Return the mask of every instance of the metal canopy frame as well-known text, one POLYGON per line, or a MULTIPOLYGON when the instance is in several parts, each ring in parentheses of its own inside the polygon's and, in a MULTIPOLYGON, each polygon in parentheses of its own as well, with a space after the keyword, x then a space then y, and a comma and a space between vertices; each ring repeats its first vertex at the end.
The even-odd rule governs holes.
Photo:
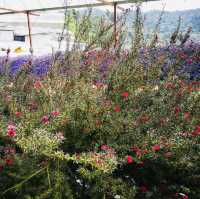
POLYGON ((27 21, 29 33, 30 51, 32 54, 33 52, 32 41, 31 32, 31 28, 30 15, 38 15, 33 13, 35 12, 49 11, 58 10, 74 9, 87 8, 97 7, 106 6, 113 6, 113 13, 114 11, 113 20, 113 26, 114 24, 113 32, 115 40, 115 47, 117 43, 117 6, 122 4, 141 3, 155 1, 160 1, 158 0, 124 0, 112 1, 112 2, 105 0, 100 1, 100 0, 99 1, 98 3, 91 3, 75 5, 67 6, 50 7, 34 9, 20 10, 16 10, 4 8, 0 7, 0 10, 9 10, 6 12, 1 12, 0 15, 6 15, 23 13, 27 15, 27 21))
POLYGON ((24 10, 19 10, 21 11, 16 10, 5 12, 0 13, 0 15, 16 14, 19 13, 35 12, 46 11, 56 10, 71 9, 88 8, 95 7, 99 7, 108 5, 112 5, 117 4, 117 5, 124 4, 138 3, 141 2, 141 3, 153 1, 159 1, 157 0, 118 0, 120 1, 106 2, 107 1, 96 3, 91 3, 75 5, 52 7, 40 8, 24 10))

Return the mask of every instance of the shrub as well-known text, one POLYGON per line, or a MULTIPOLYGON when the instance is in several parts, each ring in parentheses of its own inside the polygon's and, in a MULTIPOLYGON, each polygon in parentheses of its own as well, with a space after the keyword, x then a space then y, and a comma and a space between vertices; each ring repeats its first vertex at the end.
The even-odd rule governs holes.
MULTIPOLYGON (((1 131, 0 138, 1 144, 0 181, 1 198, 37 199, 48 198, 54 199, 71 198, 116 198, 130 199, 135 198, 188 198, 196 199, 200 197, 199 186, 199 162, 200 120, 199 116, 200 108, 200 84, 196 75, 189 77, 185 76, 185 71, 177 74, 181 66, 185 64, 184 47, 170 45, 170 48, 161 51, 160 48, 144 46, 127 52, 117 48, 110 48, 94 49, 90 46, 87 50, 75 49, 71 52, 67 52, 62 60, 55 60, 43 76, 33 75, 30 62, 26 65, 13 76, 2 76, 0 91, 0 113, 1 117, 0 124, 1 131), (143 61, 150 61, 146 65, 143 61), (167 74, 164 73, 167 66, 167 74)), ((199 65, 199 54, 191 49, 187 51, 194 61, 195 65, 199 65)), ((109 47, 113 47, 112 40, 109 47)))

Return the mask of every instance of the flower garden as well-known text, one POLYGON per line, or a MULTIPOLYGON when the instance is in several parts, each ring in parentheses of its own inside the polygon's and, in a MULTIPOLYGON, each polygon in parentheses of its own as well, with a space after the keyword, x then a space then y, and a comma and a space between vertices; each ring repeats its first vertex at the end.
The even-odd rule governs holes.
MULTIPOLYGON (((132 47, 128 49, 122 48, 122 39, 115 45, 109 32, 112 27, 108 24, 104 24, 100 21, 99 30, 84 50, 74 48, 70 51, 55 53, 57 54, 38 57, 20 57, 13 59, 9 57, 9 51, 0 61, 0 179, 0 199, 128 199, 143 199, 147 198, 158 199, 200 199, 200 193, 200 71, 200 44, 187 39, 187 33, 180 42, 176 31, 167 46, 159 46, 154 38, 150 43, 145 42, 137 35, 141 35, 139 23, 135 25, 135 38, 132 42, 132 47)), ((88 31, 80 28, 87 22, 82 21, 78 29, 77 40, 88 31)), ((120 38, 124 36, 123 31, 118 33, 120 38)))

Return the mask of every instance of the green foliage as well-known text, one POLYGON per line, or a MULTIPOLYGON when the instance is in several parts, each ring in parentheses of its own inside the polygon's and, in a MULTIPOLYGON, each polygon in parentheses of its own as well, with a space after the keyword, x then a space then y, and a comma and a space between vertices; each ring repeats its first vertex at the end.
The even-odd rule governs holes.
POLYGON ((174 75, 174 70, 181 63, 178 57, 166 80, 160 81, 161 67, 165 62, 167 55, 163 56, 146 70, 139 60, 139 48, 156 48, 156 42, 152 45, 145 44, 140 33, 142 33, 142 16, 138 6, 134 29, 136 35, 135 40, 132 44, 131 52, 125 55, 121 44, 114 45, 114 39, 111 35, 112 24, 105 24, 101 19, 100 26, 92 39, 87 37, 91 26, 90 13, 78 22, 76 13, 72 13, 76 23, 76 32, 75 36, 76 42, 88 41, 85 51, 75 46, 72 51, 66 52, 66 59, 63 64, 56 60, 48 74, 41 78, 29 75, 27 68, 23 68, 15 77, 5 77, 1 79, 0 96, 0 126, 1 130, 0 139, 2 148, 0 164, 1 174, 0 197, 7 199, 15 198, 20 199, 96 199, 133 199, 156 198, 167 199, 175 197, 176 193, 183 193, 189 195, 193 199, 198 199, 200 195, 198 187, 199 183, 200 128, 199 124, 200 100, 200 82, 192 82, 174 75), (103 65, 105 59, 109 59, 111 64, 107 64, 107 71, 100 71, 99 66, 103 65), (67 73, 59 73, 64 68, 67 73))

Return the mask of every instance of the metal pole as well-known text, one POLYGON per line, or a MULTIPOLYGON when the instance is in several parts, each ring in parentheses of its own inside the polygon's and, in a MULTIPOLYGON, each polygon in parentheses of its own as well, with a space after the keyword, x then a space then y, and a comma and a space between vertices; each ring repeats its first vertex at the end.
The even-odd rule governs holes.
POLYGON ((112 5, 114 5, 114 43, 115 41, 114 45, 116 48, 117 43, 117 3, 116 2, 112 5))
POLYGON ((32 41, 31 29, 30 16, 29 11, 27 11, 27 19, 28 25, 29 37, 30 49, 29 50, 31 54, 33 54, 33 50, 32 41))

